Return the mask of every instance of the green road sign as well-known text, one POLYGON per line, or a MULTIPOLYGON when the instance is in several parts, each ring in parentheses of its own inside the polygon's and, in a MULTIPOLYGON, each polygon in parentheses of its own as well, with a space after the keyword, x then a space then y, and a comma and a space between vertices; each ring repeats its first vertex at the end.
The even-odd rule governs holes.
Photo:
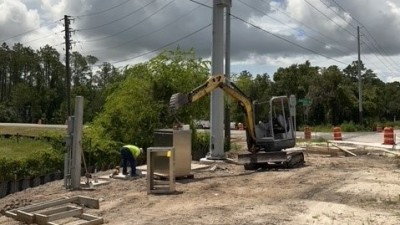
POLYGON ((312 99, 306 98, 302 98, 304 99, 299 99, 298 102, 302 104, 304 106, 310 106, 312 103, 312 99))

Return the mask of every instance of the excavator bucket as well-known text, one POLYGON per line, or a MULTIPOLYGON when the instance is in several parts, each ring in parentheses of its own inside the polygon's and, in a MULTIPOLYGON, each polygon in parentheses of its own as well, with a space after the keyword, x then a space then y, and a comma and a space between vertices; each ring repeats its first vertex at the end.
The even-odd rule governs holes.
POLYGON ((175 113, 177 109, 178 109, 188 103, 189 103, 188 95, 186 94, 180 93, 176 93, 171 96, 169 104, 169 108, 170 112, 175 113))

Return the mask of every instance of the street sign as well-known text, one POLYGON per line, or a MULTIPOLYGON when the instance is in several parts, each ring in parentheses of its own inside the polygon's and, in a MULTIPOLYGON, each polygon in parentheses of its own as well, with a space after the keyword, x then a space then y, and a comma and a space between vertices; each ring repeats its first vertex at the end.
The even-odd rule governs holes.
POLYGON ((302 104, 304 106, 310 106, 312 103, 313 102, 312 99, 308 98, 302 98, 304 99, 299 99, 298 102, 302 104))

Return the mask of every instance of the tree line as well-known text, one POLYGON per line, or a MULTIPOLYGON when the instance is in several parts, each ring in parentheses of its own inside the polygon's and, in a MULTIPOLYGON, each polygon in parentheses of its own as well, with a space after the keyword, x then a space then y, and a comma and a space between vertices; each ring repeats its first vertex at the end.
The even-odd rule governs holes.
MULTIPOLYGON (((338 125, 345 122, 350 122, 359 123, 365 127, 372 127, 383 123, 395 121, 400 112, 400 83, 396 81, 386 83, 379 79, 374 71, 365 67, 361 61, 362 102, 363 120, 359 122, 359 92, 357 68, 358 64, 356 60, 342 70, 336 65, 325 67, 312 66, 310 62, 307 61, 301 64, 294 64, 285 68, 280 68, 274 73, 272 78, 267 74, 261 74, 253 75, 246 71, 234 75, 234 82, 249 96, 253 99, 260 99, 264 102, 273 96, 294 94, 298 100, 297 109, 297 117, 298 125, 318 125, 323 124, 338 125)), ((235 119, 240 120, 240 115, 233 109, 235 119)))
MULTIPOLYGON (((66 78, 64 59, 62 59, 59 52, 54 48, 48 45, 42 47, 38 50, 34 50, 30 47, 17 43, 11 47, 4 43, 0 46, 0 121, 8 122, 36 123, 40 120, 45 123, 64 123, 67 117, 66 78)), ((84 56, 77 52, 72 52, 71 57, 71 96, 81 95, 85 97, 85 121, 91 121, 94 117, 101 109, 107 94, 107 86, 117 81, 122 79, 122 72, 109 63, 103 63, 96 71, 93 67, 99 60, 93 56, 84 56)), ((71 105, 73 106, 73 97, 71 105)))
MULTIPOLYGON (((155 96, 155 103, 154 110, 160 110, 159 105, 167 106, 169 98, 174 92, 188 91, 205 81, 208 75, 211 62, 197 58, 193 50, 184 51, 179 48, 173 51, 166 51, 145 63, 118 69, 106 61, 97 67, 98 59, 94 56, 85 56, 76 51, 71 53, 71 91, 72 109, 74 96, 80 95, 85 97, 84 118, 85 123, 92 122, 94 118, 106 110, 104 107, 111 98, 124 98, 128 96, 122 104, 129 104, 130 99, 134 99, 139 96, 145 97, 139 89, 150 88, 155 96), (128 78, 134 76, 138 91, 120 91, 134 78, 128 78), (181 78, 183 73, 189 73, 190 82, 181 78), (125 97, 118 96, 114 93, 119 93, 125 97), (174 71, 180 71, 178 77, 174 71)), ((273 96, 294 94, 298 100, 297 111, 297 120, 299 125, 313 125, 326 124, 337 125, 344 122, 359 122, 357 61, 353 62, 343 69, 335 65, 327 67, 314 66, 307 61, 301 64, 294 64, 288 67, 280 67, 271 77, 268 73, 260 74, 255 74, 245 71, 232 75, 232 81, 251 99, 261 101, 267 101, 273 96)), ((10 47, 4 42, 0 48, 0 122, 11 122, 36 123, 39 119, 46 123, 64 123, 67 117, 66 78, 64 60, 56 49, 48 45, 36 50, 18 43, 10 47)), ((361 64, 361 74, 363 98, 363 124, 367 126, 394 120, 400 114, 400 82, 390 82, 386 83, 379 79, 375 72, 361 64)), ((209 111, 208 98, 195 109, 195 115, 184 117, 187 119, 207 119, 209 111)), ((227 101, 230 107, 232 121, 239 122, 244 122, 243 115, 236 103, 231 101, 227 101)))

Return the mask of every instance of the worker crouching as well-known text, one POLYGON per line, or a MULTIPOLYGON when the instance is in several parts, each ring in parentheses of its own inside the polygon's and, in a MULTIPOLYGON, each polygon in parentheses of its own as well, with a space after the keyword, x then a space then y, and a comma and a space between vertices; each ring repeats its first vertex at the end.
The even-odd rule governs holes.
POLYGON ((129 162, 131 169, 130 176, 133 177, 139 176, 140 175, 136 173, 136 159, 137 159, 139 155, 143 153, 143 149, 138 147, 134 145, 124 145, 124 146, 120 148, 120 152, 122 163, 122 171, 123 175, 127 175, 128 174, 127 169, 127 163, 129 162))

